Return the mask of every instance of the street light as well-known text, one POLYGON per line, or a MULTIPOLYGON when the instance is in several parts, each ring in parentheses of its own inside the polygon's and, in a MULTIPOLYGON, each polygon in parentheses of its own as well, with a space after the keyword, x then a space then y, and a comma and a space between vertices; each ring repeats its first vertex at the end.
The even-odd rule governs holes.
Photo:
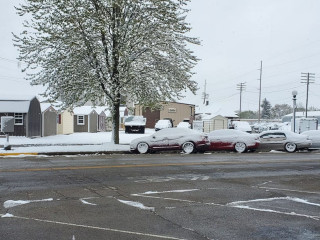
POLYGON ((293 132, 295 132, 296 124, 296 97, 298 93, 295 89, 293 92, 292 90, 293 102, 293 132))

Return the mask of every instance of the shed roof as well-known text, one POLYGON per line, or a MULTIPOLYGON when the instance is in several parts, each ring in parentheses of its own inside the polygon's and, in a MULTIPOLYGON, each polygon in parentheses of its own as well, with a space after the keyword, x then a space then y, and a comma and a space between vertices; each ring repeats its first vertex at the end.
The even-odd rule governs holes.
POLYGON ((3 113, 26 113, 29 111, 30 101, 31 100, 0 100, 0 112, 3 113))
POLYGON ((94 112, 92 111, 96 112, 94 108, 91 106, 82 106, 78 107, 75 107, 73 110, 74 115, 88 115, 92 113, 90 112, 94 112))
POLYGON ((0 100, 1 101, 30 101, 34 98, 36 97, 33 95, 4 95, 6 94, 2 95, 1 93, 0 100))

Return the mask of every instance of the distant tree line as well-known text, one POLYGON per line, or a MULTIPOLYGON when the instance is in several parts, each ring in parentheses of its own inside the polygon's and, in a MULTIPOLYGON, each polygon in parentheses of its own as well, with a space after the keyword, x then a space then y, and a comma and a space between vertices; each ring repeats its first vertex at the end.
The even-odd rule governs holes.
MULTIPOLYGON (((261 119, 280 119, 284 116, 293 112, 293 107, 287 104, 276 104, 272 107, 271 103, 265 98, 264 98, 261 105, 261 119)), ((257 111, 247 110, 249 111, 245 111, 241 112, 240 117, 242 119, 258 119, 258 111, 257 111)), ((305 111, 305 107, 303 107, 302 103, 298 103, 296 111, 300 112, 305 111)), ((314 107, 310 107, 309 109, 308 107, 308 111, 315 111, 320 110, 314 107)))

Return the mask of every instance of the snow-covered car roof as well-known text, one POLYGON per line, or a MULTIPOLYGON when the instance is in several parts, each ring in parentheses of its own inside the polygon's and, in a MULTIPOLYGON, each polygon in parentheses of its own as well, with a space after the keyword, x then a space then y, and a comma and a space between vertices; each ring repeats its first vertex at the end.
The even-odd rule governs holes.
POLYGON ((202 134, 206 135, 205 134, 191 129, 185 128, 166 128, 161 130, 160 130, 154 134, 158 135, 156 136, 161 136, 178 135, 182 135, 180 136, 196 134, 197 135, 202 134))
POLYGON ((209 136, 212 135, 223 135, 227 136, 238 135, 246 136, 250 136, 252 135, 248 133, 240 130, 232 129, 221 129, 219 130, 215 130, 210 132, 209 135, 209 136))

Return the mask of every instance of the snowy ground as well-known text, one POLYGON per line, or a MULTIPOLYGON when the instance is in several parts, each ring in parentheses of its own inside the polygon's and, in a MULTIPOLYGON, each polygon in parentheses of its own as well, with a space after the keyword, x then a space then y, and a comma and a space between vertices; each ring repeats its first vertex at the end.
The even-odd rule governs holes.
POLYGON ((121 151, 129 151, 130 149, 129 145, 132 140, 139 137, 151 135, 154 131, 154 129, 146 129, 145 134, 127 134, 123 131, 119 131, 120 143, 121 144, 117 145, 111 143, 111 132, 87 133, 76 133, 68 135, 58 135, 39 138, 13 137, 9 137, 9 142, 12 147, 12 150, 7 151, 2 148, 6 141, 6 138, 0 138, 0 154, 7 153, 40 153, 63 152, 97 152, 110 151, 114 152, 121 151))

